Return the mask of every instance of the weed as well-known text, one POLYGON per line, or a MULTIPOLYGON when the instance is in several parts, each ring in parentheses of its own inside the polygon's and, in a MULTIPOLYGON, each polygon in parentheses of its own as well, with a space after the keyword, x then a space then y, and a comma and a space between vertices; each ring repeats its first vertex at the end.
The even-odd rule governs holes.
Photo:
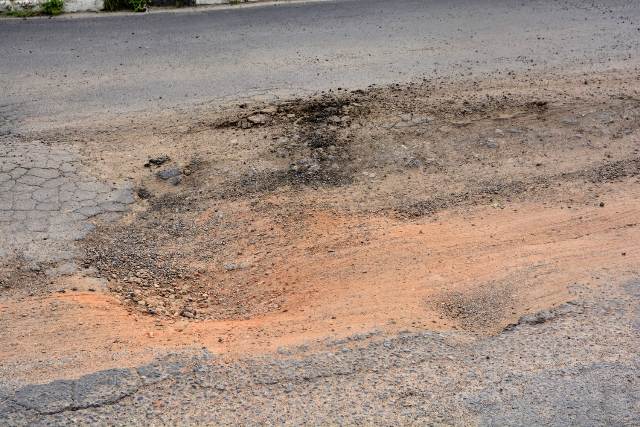
POLYGON ((129 4, 131 8, 134 12, 142 12, 146 11, 149 3, 149 0, 129 0, 129 4))
POLYGON ((128 7, 128 2, 125 0, 104 0, 103 6, 103 10, 108 11, 115 11, 125 9, 129 8, 128 7))
POLYGON ((62 13, 64 8, 64 0, 48 0, 40 5, 41 12, 46 15, 54 16, 62 13))
POLYGON ((149 0, 105 0, 103 10, 108 11, 127 10, 132 10, 135 12, 142 12, 146 11, 149 4, 149 0))

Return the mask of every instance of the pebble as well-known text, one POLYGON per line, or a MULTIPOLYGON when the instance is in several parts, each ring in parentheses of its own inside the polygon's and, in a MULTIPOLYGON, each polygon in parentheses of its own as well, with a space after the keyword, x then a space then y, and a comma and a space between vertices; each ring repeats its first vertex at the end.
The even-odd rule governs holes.
POLYGON ((253 115, 248 117, 247 119, 250 123, 258 125, 261 125, 266 124, 269 119, 268 115, 262 114, 255 114, 253 115))
POLYGON ((162 179, 163 180, 167 180, 174 177, 181 175, 181 172, 179 168, 169 168, 171 169, 167 169, 160 171, 156 174, 158 178, 162 179))
POLYGON ((150 158, 144 166, 148 167, 152 165, 159 166, 169 161, 170 157, 166 155, 162 155, 152 158, 150 158))

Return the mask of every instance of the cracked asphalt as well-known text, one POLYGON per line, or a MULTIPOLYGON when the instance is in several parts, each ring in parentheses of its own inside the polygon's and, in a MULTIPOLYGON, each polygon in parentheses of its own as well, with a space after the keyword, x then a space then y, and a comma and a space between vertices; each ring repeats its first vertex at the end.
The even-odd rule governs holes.
POLYGON ((4 237, 0 242, 0 258, 15 260, 26 263, 32 269, 51 267, 66 261, 64 268, 67 273, 76 268, 72 262, 78 255, 74 242, 83 238, 95 226, 88 220, 95 219, 114 220, 134 201, 131 185, 125 182, 116 184, 105 182, 91 175, 82 164, 79 155, 62 146, 49 145, 40 140, 24 141, 5 137, 0 146, 0 232, 4 237))

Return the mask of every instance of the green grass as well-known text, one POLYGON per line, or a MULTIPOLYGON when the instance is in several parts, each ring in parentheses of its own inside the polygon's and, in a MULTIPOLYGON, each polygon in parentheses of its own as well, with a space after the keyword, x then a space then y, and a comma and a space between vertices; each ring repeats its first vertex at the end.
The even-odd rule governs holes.
POLYGON ((53 16, 58 15, 62 13, 64 9, 64 0, 48 0, 40 5, 40 9, 43 14, 53 16))

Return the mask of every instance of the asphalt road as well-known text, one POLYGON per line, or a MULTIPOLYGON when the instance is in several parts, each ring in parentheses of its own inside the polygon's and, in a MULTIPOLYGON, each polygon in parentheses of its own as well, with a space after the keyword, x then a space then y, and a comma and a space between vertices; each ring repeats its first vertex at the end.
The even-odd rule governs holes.
POLYGON ((585 1, 533 1, 519 2, 496 0, 375 0, 361 1, 335 1, 268 5, 214 10, 70 17, 50 19, 0 19, 0 119, 17 125, 43 127, 77 118, 107 117, 129 112, 192 106, 203 102, 222 103, 245 97, 274 97, 339 87, 352 88, 439 75, 452 76, 485 72, 579 66, 583 69, 600 68, 640 55, 640 4, 633 0, 585 1))
MULTIPOLYGON (((63 17, 52 19, 0 19, 0 131, 64 125, 71 121, 136 113, 149 115, 160 110, 232 102, 245 98, 284 96, 340 87, 353 88, 433 76, 453 77, 527 70, 588 72, 592 70, 613 70, 640 58, 640 3, 634 0, 591 1, 491 1, 347 0, 130 15, 63 17)), ((639 341, 640 321, 638 280, 619 281, 613 272, 597 291, 574 285, 571 303, 523 322, 494 337, 479 338, 463 334, 426 332, 389 337, 376 336, 332 342, 315 352, 296 347, 275 355, 230 362, 205 352, 196 359, 175 355, 146 366, 93 373, 80 378, 37 385, 14 384, 10 378, 0 378, 0 425, 110 424, 317 424, 588 425, 638 425, 640 418, 639 341)), ((12 172, 24 163, 40 172, 39 160, 49 168, 51 153, 61 158, 52 177, 36 177, 45 182, 73 172, 75 158, 55 147, 39 152, 27 144, 4 145, 0 160, 15 162, 12 172)), ((113 194, 92 181, 77 179, 91 188, 71 192, 93 191, 87 199, 99 208, 113 194)), ((81 234, 84 218, 66 221, 81 234)))

